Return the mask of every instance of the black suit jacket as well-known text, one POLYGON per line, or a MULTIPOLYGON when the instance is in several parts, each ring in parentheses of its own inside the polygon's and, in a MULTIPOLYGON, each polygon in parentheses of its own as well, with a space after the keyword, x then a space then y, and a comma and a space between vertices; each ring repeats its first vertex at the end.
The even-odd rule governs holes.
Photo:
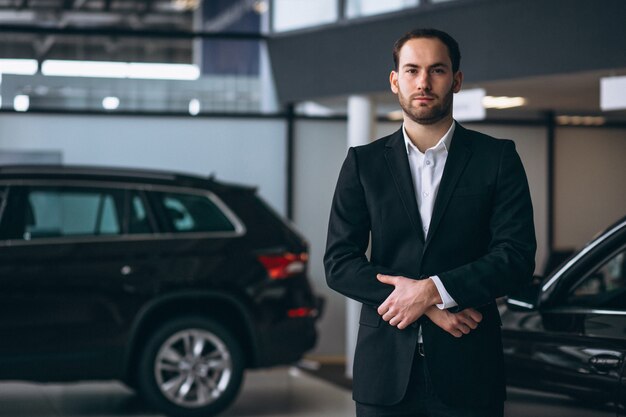
POLYGON ((363 303, 353 369, 353 396, 356 401, 368 404, 387 405, 398 403, 406 393, 412 362, 416 355, 418 326, 422 325, 426 364, 436 393, 446 403, 459 406, 481 406, 505 399, 505 387, 499 315, 495 300, 530 281, 534 270, 535 240, 532 206, 525 172, 512 141, 496 139, 456 125, 435 203, 428 235, 424 238, 402 130, 364 146, 350 148, 340 173, 332 204, 324 263, 328 285, 346 296, 363 303), (482 312, 483 319, 478 328, 457 339, 441 329, 424 316, 408 328, 400 330, 383 321, 376 310, 394 288, 376 281, 376 273, 399 275, 417 279, 438 275, 448 292, 458 303, 453 312, 472 307, 482 312), (371 255, 369 261, 365 254, 371 236, 371 255))

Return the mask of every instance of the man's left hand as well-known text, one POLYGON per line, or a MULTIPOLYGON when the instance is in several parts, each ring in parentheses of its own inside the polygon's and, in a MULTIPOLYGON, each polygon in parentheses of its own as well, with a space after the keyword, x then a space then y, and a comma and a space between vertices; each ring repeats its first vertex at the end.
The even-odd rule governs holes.
POLYGON ((390 325, 395 326, 399 329, 404 329, 421 317, 429 307, 442 302, 436 287, 432 279, 416 280, 401 276, 393 276, 378 274, 377 279, 381 282, 396 287, 393 291, 383 303, 379 307, 377 311, 390 325))

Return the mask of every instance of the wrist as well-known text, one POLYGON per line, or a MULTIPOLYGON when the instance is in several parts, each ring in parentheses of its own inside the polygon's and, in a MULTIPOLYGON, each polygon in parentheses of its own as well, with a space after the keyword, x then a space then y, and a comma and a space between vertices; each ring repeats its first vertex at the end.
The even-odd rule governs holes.
POLYGON ((434 281, 430 276, 427 280, 428 284, 428 290, 429 300, 430 306, 435 306, 439 304, 443 303, 442 298, 436 285, 434 281))

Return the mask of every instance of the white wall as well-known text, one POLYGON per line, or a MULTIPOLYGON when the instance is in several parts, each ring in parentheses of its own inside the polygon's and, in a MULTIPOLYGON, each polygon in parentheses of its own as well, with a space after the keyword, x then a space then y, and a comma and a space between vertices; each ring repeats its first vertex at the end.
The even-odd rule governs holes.
POLYGON ((215 174, 217 179, 258 186, 260 194, 280 213, 285 214, 285 182, 286 158, 285 121, 275 119, 235 119, 219 118, 98 116, 66 115, 17 114, 0 114, 0 151, 61 151, 64 164, 80 164, 172 170, 204 175, 215 174))
POLYGON ((626 129, 588 128, 559 127, 555 132, 555 249, 574 249, 579 248, 601 230, 626 215, 626 129))
POLYGON ((294 180, 294 222, 310 242, 310 274, 315 290, 326 298, 325 314, 319 324, 320 338, 315 354, 325 356, 344 356, 346 330, 345 321, 345 298, 327 287, 323 265, 323 261, 331 202, 340 168, 347 153, 347 124, 343 121, 297 121, 295 130, 294 163, 296 169, 294 180))

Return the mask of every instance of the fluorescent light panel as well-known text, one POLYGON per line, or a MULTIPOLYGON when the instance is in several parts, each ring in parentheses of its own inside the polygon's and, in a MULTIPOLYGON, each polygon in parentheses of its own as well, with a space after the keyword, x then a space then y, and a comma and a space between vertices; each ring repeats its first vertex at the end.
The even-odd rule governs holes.
POLYGON ((518 97, 498 96, 499 97, 491 96, 485 96, 482 101, 483 106, 486 108, 502 109, 518 107, 522 106, 526 104, 526 99, 522 97, 518 97))
POLYGON ((42 67, 42 74, 50 76, 90 77, 107 78, 159 79, 170 80, 194 80, 199 78, 200 74, 199 68, 195 65, 181 64, 143 63, 110 62, 102 61, 78 61, 56 60, 48 60, 43 62, 42 67))
POLYGON ((601 78, 600 83, 600 108, 604 111, 619 110, 626 109, 626 76, 616 76, 612 77, 601 78))
POLYGON ((38 64, 36 60, 28 59, 0 59, 0 73, 5 74, 33 75, 37 73, 38 68, 38 64))
POLYGON ((180 64, 170 64, 148 63, 128 63, 128 78, 153 79, 191 80, 199 79, 200 73, 199 69, 196 65, 180 64))

